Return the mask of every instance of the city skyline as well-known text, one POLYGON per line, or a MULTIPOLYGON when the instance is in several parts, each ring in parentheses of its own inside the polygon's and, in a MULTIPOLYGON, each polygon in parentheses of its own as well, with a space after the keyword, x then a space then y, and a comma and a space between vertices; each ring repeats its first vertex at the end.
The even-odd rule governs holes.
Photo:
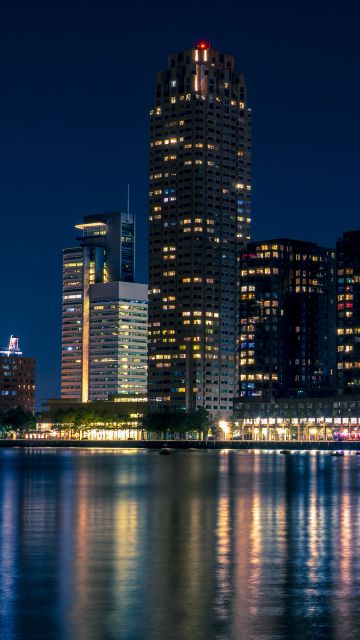
MULTIPOLYGON (((333 246, 343 231, 356 229, 356 141, 358 125, 355 115, 357 88, 353 79, 356 63, 355 25, 359 10, 351 2, 340 16, 335 3, 319 3, 309 20, 305 11, 296 14, 297 22, 289 27, 289 18, 296 13, 280 1, 271 16, 262 1, 247 9, 246 26, 237 24, 214 28, 214 19, 204 19, 196 7, 193 26, 184 28, 181 38, 167 31, 158 39, 146 32, 146 11, 139 23, 137 19, 142 5, 135 3, 132 14, 126 13, 130 26, 136 24, 141 46, 130 48, 127 38, 115 54, 116 27, 109 31, 108 46, 104 51, 105 27, 117 13, 110 6, 102 24, 97 26, 95 11, 90 8, 82 29, 79 8, 74 12, 68 50, 60 41, 66 18, 66 11, 59 16, 52 44, 46 35, 41 16, 35 9, 33 27, 25 35, 26 13, 17 22, 16 31, 27 37, 18 39, 16 56, 11 56, 11 40, 2 39, 8 62, 3 83, 5 99, 2 104, 5 149, 1 206, 4 216, 4 231, 7 242, 2 253, 2 270, 8 274, 2 285, 2 294, 7 303, 8 313, 2 314, 0 329, 4 340, 9 333, 21 334, 25 352, 36 357, 39 371, 38 399, 56 394, 59 388, 60 348, 59 338, 60 306, 56 294, 61 274, 61 249, 72 241, 71 228, 83 215, 125 207, 129 182, 132 208, 139 220, 139 254, 145 256, 147 180, 146 164, 148 111, 151 105, 153 76, 168 53, 191 47, 201 37, 209 39, 215 47, 235 55, 246 75, 256 119, 255 127, 253 239, 283 235, 333 246), (134 99, 128 101, 112 81, 115 63, 131 88, 134 99), (146 78, 138 82, 130 77, 128 61, 131 52, 139 68, 144 64, 143 48, 146 52, 146 78), (19 66, 25 49, 31 63, 33 86, 29 87, 19 66), (72 71, 65 55, 66 78, 56 57, 61 50, 71 57, 72 71), (338 117, 340 94, 346 107, 346 118, 338 117), (130 115, 139 127, 136 133, 127 125, 130 115), (74 84, 80 67, 84 70, 79 88, 74 84), (99 38, 90 48, 90 34, 98 30, 99 38), (90 57, 86 60, 80 50, 83 44, 90 57), (35 32, 38 37, 29 48, 29 39, 35 32), (50 292, 44 305, 43 290, 50 292), (341 73, 341 85, 334 79, 341 73), (10 272, 5 271, 8 264, 14 265, 10 272), (30 96, 24 102, 22 91, 30 96), (49 56, 42 56, 47 46, 49 56)), ((137 280, 146 281, 146 262, 144 257, 137 276, 137 280)), ((15 26, 11 10, 6 8, 8 34, 15 26)), ((178 26, 185 25, 185 17, 176 17, 178 26)), ((160 19, 159 34, 164 24, 160 19)))
POLYGON ((0 208, 3 240, 0 253, 0 618, 1 640, 247 640, 354 639, 360 632, 360 558, 357 539, 360 512, 360 225, 358 198, 360 7, 359 0, 268 0, 180 3, 107 0, 12 0, 0 10, 0 208))

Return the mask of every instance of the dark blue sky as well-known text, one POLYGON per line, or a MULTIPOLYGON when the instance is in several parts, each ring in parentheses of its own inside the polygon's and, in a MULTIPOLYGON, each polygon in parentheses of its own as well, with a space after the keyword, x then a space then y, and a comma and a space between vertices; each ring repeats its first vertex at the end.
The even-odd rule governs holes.
POLYGON ((127 183, 131 184, 131 209, 137 214, 138 246, 137 278, 147 281, 147 140, 148 112, 152 104, 155 71, 166 65, 168 53, 192 47, 199 38, 210 40, 214 47, 236 56, 238 68, 246 73, 254 117, 253 176, 253 239, 282 235, 312 240, 332 246, 341 231, 360 227, 358 195, 360 128, 360 44, 359 33, 360 9, 356 0, 279 0, 172 2, 69 0, 56 1, 4 0, 0 5, 0 205, 2 238, 0 256, 0 343, 5 344, 11 332, 19 335, 24 353, 35 356, 38 364, 38 399, 59 394, 61 287, 61 249, 73 245, 73 226, 84 214, 125 207, 127 183))

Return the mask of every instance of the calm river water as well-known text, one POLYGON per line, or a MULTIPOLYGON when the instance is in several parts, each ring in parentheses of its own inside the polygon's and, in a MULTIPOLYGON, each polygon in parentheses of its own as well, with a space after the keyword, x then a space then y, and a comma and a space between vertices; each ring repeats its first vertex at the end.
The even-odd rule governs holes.
POLYGON ((350 455, 337 459, 326 454, 300 453, 280 457, 279 453, 182 451, 166 458, 155 451, 83 450, 0 450, 0 640, 218 640, 346 639, 360 637, 360 456, 350 455))

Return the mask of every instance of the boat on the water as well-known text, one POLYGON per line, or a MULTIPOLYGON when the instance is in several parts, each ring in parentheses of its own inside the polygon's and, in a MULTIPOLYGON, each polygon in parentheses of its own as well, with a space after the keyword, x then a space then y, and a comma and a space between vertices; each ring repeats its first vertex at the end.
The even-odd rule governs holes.
POLYGON ((160 449, 159 452, 160 455, 170 455, 172 453, 170 449, 171 448, 165 447, 164 447, 160 449))
POLYGON ((338 457, 343 457, 344 455, 344 451, 331 451, 330 454, 331 456, 338 457))
POLYGON ((285 450, 280 450, 280 454, 287 455, 291 454, 291 451, 287 449, 283 449, 285 450))

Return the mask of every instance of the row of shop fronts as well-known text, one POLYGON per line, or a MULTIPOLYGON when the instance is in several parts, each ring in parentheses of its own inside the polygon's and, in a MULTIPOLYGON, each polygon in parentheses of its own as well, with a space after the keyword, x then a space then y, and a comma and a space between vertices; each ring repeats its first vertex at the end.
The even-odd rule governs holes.
MULTIPOLYGON (((215 429, 210 429, 207 439, 230 439, 260 441, 320 441, 343 440, 360 440, 360 396, 342 396, 340 397, 305 398, 287 398, 266 402, 257 399, 247 400, 236 405, 234 419, 228 421, 220 420, 215 429)), ((55 410, 42 417, 37 426, 37 438, 52 438, 90 440, 138 440, 158 438, 159 434, 148 433, 142 429, 138 413, 131 414, 131 418, 124 416, 121 424, 118 415, 118 404, 114 410, 118 424, 111 424, 110 417, 106 426, 102 422, 72 428, 71 424, 66 425, 57 423, 55 410)), ((183 433, 175 434, 170 431, 162 436, 168 438, 202 439, 206 437, 205 433, 183 433)), ((114 403, 102 403, 108 410, 114 403)))
POLYGON ((258 418, 256 419, 245 419, 241 421, 235 421, 233 434, 233 438, 244 440, 267 441, 314 441, 347 440, 347 439, 356 440, 360 439, 360 418, 348 419, 334 418, 299 420, 295 418, 286 421, 282 418, 264 419, 258 418))
POLYGON ((293 440, 316 441, 360 439, 360 396, 349 396, 347 397, 305 398, 289 398, 269 402, 249 401, 236 405, 236 418, 234 424, 233 437, 246 440, 274 441, 278 440, 289 441, 293 440))

